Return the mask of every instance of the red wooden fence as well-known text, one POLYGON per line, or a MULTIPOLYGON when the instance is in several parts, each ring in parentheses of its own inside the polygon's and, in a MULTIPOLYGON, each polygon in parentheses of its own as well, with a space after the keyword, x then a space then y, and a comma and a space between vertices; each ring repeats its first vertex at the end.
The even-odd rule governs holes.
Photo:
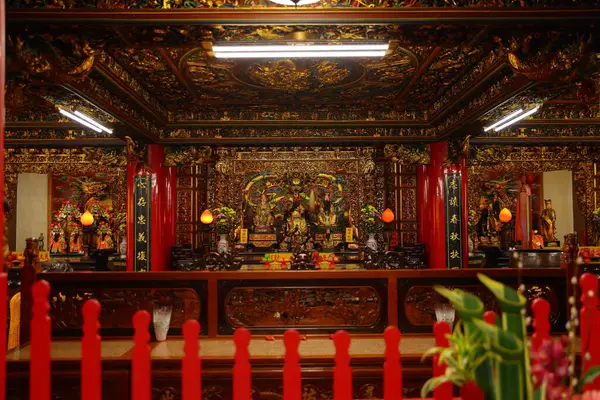
MULTIPOLYGON (((50 353, 51 337, 48 298, 50 287, 46 281, 37 281, 33 287, 33 317, 31 323, 31 352, 30 367, 31 371, 30 398, 38 400, 49 400, 51 395, 51 357, 50 353)), ((83 327, 81 373, 81 399, 86 400, 101 400, 101 339, 98 333, 99 327, 100 304, 95 300, 88 300, 83 307, 83 327)), ((148 328, 152 318, 147 311, 139 311, 133 316, 134 334, 134 345, 132 363, 132 400, 151 400, 151 363, 148 328)), ((201 361, 199 355, 199 338, 200 326, 197 321, 187 321, 183 326, 184 354, 181 365, 182 393, 184 400, 201 399, 201 361)), ((397 327, 388 327, 383 334, 386 344, 384 368, 384 400, 402 400, 402 368, 399 348, 401 334, 397 327)), ((249 347, 251 336, 247 329, 241 328, 235 332, 233 339, 236 346, 233 371, 233 400, 251 400, 251 369, 249 347)), ((284 400, 302 400, 299 345, 301 340, 298 331, 290 330, 284 334, 285 355, 283 373, 284 400)), ((335 400, 352 400, 352 370, 350 366, 350 335, 343 330, 332 336, 336 350, 333 389, 335 400)), ((584 318, 583 313, 598 313, 597 308, 589 309, 598 302, 593 285, 599 285, 594 275, 583 275, 581 281, 582 291, 585 297, 581 320, 582 338, 589 338, 588 328, 600 318, 584 318)), ((549 305, 544 299, 538 299, 533 304, 534 347, 538 341, 549 337, 548 313, 549 305)), ((448 346, 446 335, 450 333, 450 328, 446 322, 439 322, 434 327, 437 346, 448 346)), ((435 390, 433 399, 448 400, 452 398, 452 386, 446 385, 435 390)), ((0 303, 4 304, 0 309, 7 309, 6 274, 0 274, 0 303)), ((583 342, 584 350, 596 355, 600 345, 600 341, 583 342)), ((434 360, 433 372, 437 377, 445 372, 445 367, 434 360)), ((485 318, 488 323, 494 323, 496 315, 488 313, 485 318)), ((6 332, 6 318, 0 318, 4 328, 0 330, 6 332)), ((593 358, 586 368, 595 365, 593 358)), ((5 374, 5 366, 3 362, 1 373, 5 374)), ((0 357, 5 358, 5 348, 0 357)), ((6 396, 2 391, 0 400, 6 396)))

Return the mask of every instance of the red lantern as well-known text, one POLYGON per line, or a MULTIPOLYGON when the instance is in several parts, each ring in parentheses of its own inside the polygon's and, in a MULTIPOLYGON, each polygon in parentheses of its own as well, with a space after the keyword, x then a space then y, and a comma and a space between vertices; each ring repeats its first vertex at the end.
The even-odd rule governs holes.
POLYGON ((509 209, 507 208, 503 208, 500 212, 499 217, 500 221, 504 223, 507 223, 511 221, 512 219, 512 215, 509 209))
POLYGON ((387 208, 382 214, 381 219, 382 217, 383 222, 388 223, 389 223, 393 222, 395 217, 393 211, 389 208, 387 208))

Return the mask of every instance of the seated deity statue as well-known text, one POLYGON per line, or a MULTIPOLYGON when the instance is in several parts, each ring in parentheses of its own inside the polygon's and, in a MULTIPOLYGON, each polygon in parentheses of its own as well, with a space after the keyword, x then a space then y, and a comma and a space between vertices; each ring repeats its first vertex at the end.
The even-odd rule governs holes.
POLYGON ((267 200, 267 196, 263 193, 261 196, 261 202, 257 207, 253 221, 254 223, 255 230, 264 231, 272 228, 274 220, 273 221, 273 216, 271 211, 271 207, 267 200))
POLYGON ((306 235, 308 232, 308 226, 306 220, 303 215, 303 209, 300 205, 297 209, 292 212, 291 216, 288 220, 287 226, 287 230, 290 235, 306 235))
POLYGON ((324 209, 321 209, 321 210, 318 217, 318 224, 321 226, 329 227, 336 226, 337 222, 337 216, 334 211, 333 208, 330 208, 329 212, 324 211, 324 209))

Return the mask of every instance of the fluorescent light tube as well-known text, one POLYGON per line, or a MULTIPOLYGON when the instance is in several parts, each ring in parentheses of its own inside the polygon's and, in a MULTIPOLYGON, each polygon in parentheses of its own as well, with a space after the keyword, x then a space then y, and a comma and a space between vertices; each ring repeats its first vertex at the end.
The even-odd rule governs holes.
POLYGON ((312 57, 329 58, 354 57, 383 57, 387 53, 384 51, 299 51, 292 50, 284 52, 224 52, 215 52, 215 57, 218 58, 296 58, 308 58, 312 57))
POLYGON ((216 45, 212 47, 213 53, 226 53, 233 52, 238 53, 245 52, 249 53, 258 52, 288 52, 292 51, 296 52, 305 51, 327 51, 325 52, 334 51, 387 51, 389 48, 389 44, 348 44, 326 45, 289 44, 291 45, 216 45))
POLYGON ((290 0, 269 0, 274 3, 282 5, 295 6, 301 6, 316 3, 322 0, 300 0, 297 4, 290 0))
POLYGON ((497 132, 527 117, 533 114, 538 111, 539 107, 535 107, 535 108, 530 110, 514 119, 499 127, 495 128, 496 133, 497 132))
POLYGON ((106 132, 107 133, 111 134, 114 132, 94 120, 93 119, 78 111, 75 111, 74 114, 85 120, 91 124, 106 132))
POLYGON ((73 120, 80 123, 85 126, 99 133, 103 130, 99 128, 80 118, 73 114, 62 109, 59 109, 59 112, 64 115, 73 120))
POLYGON ((504 118, 492 125, 484 128, 484 132, 486 132, 510 120, 523 112, 523 111, 524 110, 520 109, 510 114, 506 117, 504 118))

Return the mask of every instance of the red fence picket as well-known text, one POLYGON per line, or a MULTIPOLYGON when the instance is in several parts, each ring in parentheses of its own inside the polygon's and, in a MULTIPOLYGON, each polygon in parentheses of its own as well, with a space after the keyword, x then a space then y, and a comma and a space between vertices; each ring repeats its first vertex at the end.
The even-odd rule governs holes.
POLYGON ((201 379, 201 361, 199 355, 199 344, 198 340, 200 331, 200 325, 198 321, 193 320, 189 320, 183 325, 184 347, 184 357, 182 361, 182 400, 197 400, 201 399, 202 388, 201 379))
MULTIPOLYGON (((7 320, 8 296, 7 292, 8 288, 7 275, 6 273, 0 273, 0 343, 5 344, 7 343, 7 332, 8 330, 6 324, 7 320)), ((0 400, 4 400, 6 393, 6 356, 7 346, 3 345, 0 348, 0 400)))
POLYGON ((283 396, 284 400, 301 400, 302 398, 301 370, 299 362, 300 362, 300 357, 298 349, 301 340, 300 335, 297 330, 287 330, 284 334, 285 355, 284 359, 283 376, 283 396))
POLYGON ((542 298, 537 298, 532 303, 532 312, 533 316, 532 321, 532 326, 534 330, 532 337, 532 350, 538 350, 543 342, 546 340, 550 340, 550 328, 551 328, 549 320, 550 310, 550 305, 548 301, 542 298))
POLYGON ((401 333, 397 327, 389 326, 384 330, 384 339, 386 344, 384 368, 384 400, 401 400, 403 396, 402 389, 402 375, 401 358, 399 348, 401 337, 401 333))
POLYGON ((350 366, 350 359, 349 350, 351 339, 347 331, 339 331, 333 336, 334 344, 336 349, 335 358, 333 393, 333 400, 352 400, 352 370, 350 366))
MULTIPOLYGON (((434 333, 436 346, 441 347, 449 347, 449 341, 446 335, 451 334, 451 330, 450 325, 445 321, 435 322, 433 331, 434 333)), ((437 387, 434 391, 434 400, 451 400, 453 388, 452 383, 448 382, 437 387)), ((433 356, 433 375, 434 377, 445 375, 447 365, 439 363, 439 355, 433 356)))
POLYGON ((50 291, 50 286, 47 281, 41 280, 34 283, 32 288, 33 306, 33 314, 31 324, 31 343, 30 374, 29 378, 30 392, 30 398, 37 400, 50 400, 51 392, 51 371, 50 367, 51 359, 51 322, 48 314, 49 308, 48 298, 50 291))
POLYGON ((250 342, 250 334, 248 330, 244 328, 239 328, 235 331, 233 339, 236 346, 236 350, 233 371, 233 400, 251 400, 251 369, 249 351, 248 347, 250 342))
MULTIPOLYGON (((599 301, 598 296, 598 279, 596 275, 589 273, 584 273, 579 280, 581 291, 581 300, 582 306, 580 310, 579 319, 580 329, 582 362, 582 373, 593 366, 600 365, 600 341, 593 339, 593 332, 600 332, 600 312, 598 308, 599 301)), ((600 389, 600 378, 596 379, 591 387, 595 389, 600 389)), ((575 308, 575 305, 570 306, 575 308)))
POLYGON ((98 333, 100 326, 98 321, 101 309, 100 303, 96 300, 92 299, 85 302, 83 309, 83 335, 81 343, 81 396, 82 400, 102 400, 101 355, 101 338, 98 333))
POLYGON ((132 363, 132 400, 151 400, 151 365, 150 348, 148 344, 150 337, 148 330, 149 325, 151 321, 151 316, 146 310, 141 310, 136 312, 133 318, 134 332, 134 343, 132 363))

